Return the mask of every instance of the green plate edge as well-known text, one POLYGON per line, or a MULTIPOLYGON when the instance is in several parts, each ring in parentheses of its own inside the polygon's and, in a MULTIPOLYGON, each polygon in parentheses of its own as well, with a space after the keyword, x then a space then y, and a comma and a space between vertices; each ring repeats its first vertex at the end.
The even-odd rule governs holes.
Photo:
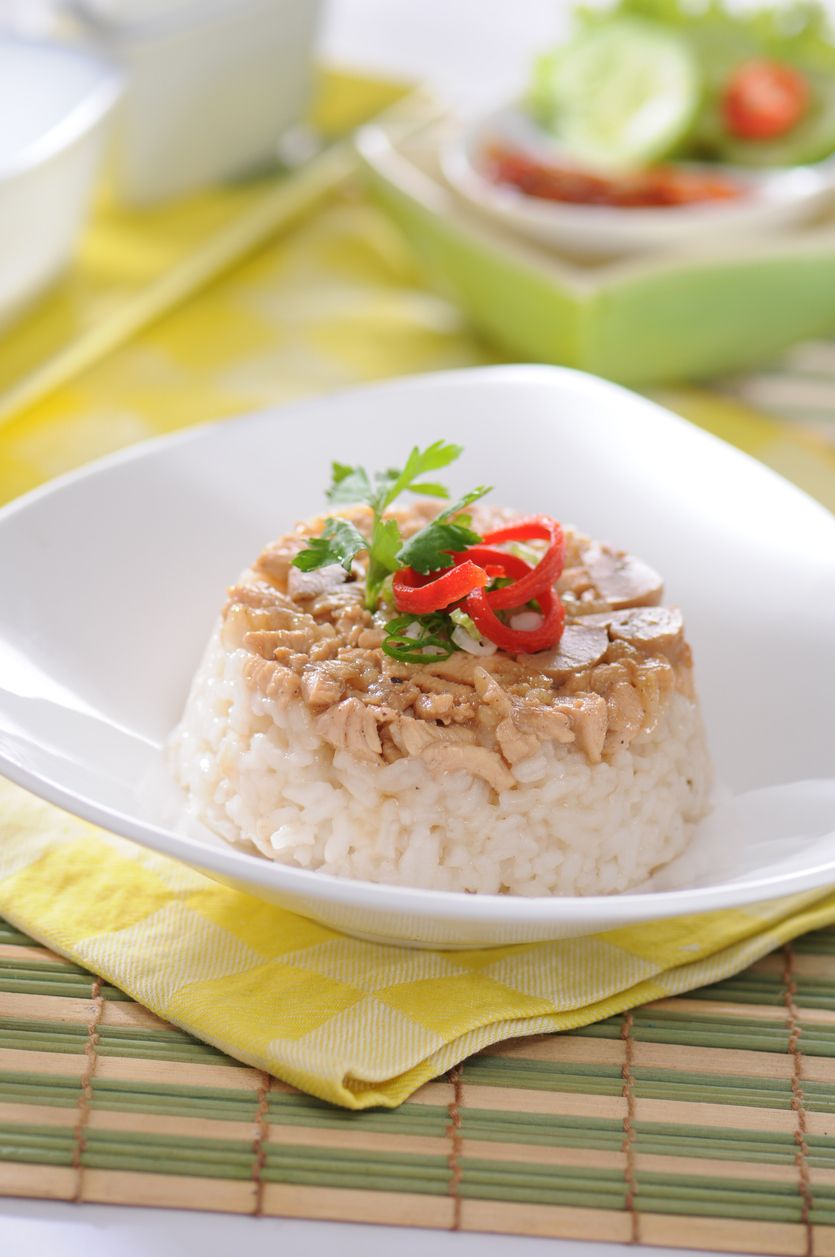
POLYGON ((450 191, 400 156, 381 128, 366 128, 357 142, 360 167, 372 197, 406 234, 435 286, 457 303, 484 334, 516 358, 573 366, 633 386, 703 378, 767 361, 793 342, 835 330, 835 230, 829 225, 721 252, 640 258, 587 268, 567 263, 466 214, 450 191))

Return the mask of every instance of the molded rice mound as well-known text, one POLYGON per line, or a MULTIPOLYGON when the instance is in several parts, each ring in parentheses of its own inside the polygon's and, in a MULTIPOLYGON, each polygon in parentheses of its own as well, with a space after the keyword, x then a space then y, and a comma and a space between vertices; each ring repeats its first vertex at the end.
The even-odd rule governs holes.
POLYGON ((194 680, 183 720, 171 740, 172 766, 188 797, 190 812, 226 839, 278 862, 349 878, 442 890, 529 895, 591 895, 628 891, 682 852, 707 808, 710 766, 697 700, 677 687, 666 694, 653 725, 593 763, 572 744, 543 740, 532 754, 510 765, 506 788, 497 790, 482 777, 464 770, 437 772, 417 755, 370 763, 322 738, 310 707, 297 695, 268 695, 251 684, 251 653, 227 641, 218 627, 194 680))

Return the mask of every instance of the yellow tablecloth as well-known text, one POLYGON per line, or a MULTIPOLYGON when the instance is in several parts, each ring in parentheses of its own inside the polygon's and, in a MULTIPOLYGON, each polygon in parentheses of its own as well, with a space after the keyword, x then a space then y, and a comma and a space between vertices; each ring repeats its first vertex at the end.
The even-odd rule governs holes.
POLYGON ((580 1027, 653 999, 679 994, 738 972, 789 939, 835 921, 835 894, 807 894, 742 909, 612 931, 590 938, 466 952, 419 951, 358 941, 221 885, 177 863, 100 832, 0 780, 0 913, 17 927, 113 983, 159 1015, 235 1057, 325 1100, 353 1109, 399 1105, 421 1085, 487 1045, 512 1037, 580 1027))
MULTIPOLYGON (((0 427, 0 500, 6 500, 55 475, 127 444, 195 423, 388 376, 500 361, 497 351, 479 340, 448 301, 426 290, 405 241, 354 188, 339 192, 323 208, 315 207, 289 233, 266 246, 202 291, 199 297, 173 310, 114 352, 0 427)), ((659 393, 660 400, 765 462, 835 509, 835 454, 823 437, 761 414, 724 395, 688 388, 659 393)))

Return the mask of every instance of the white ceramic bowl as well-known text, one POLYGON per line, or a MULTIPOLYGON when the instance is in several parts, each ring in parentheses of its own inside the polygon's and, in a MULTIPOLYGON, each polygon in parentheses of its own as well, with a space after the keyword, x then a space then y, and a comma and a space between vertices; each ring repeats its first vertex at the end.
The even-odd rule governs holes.
POLYGON ((120 77, 104 62, 86 52, 56 44, 0 36, 0 323, 6 320, 51 282, 67 264, 88 208, 92 186, 101 159, 107 120, 120 92, 120 77))
POLYGON ((530 196, 513 187, 495 184, 484 172, 484 152, 497 143, 543 162, 566 160, 557 143, 514 103, 482 117, 451 136, 440 152, 441 163, 446 180, 465 200, 486 215, 523 234, 564 253, 594 258, 665 248, 689 246, 780 230, 806 222, 831 202, 835 188, 835 159, 814 166, 762 171, 710 166, 750 189, 742 198, 690 206, 641 209, 563 204, 530 196))
POLYGON ((756 462, 638 396, 592 377, 562 369, 520 365, 402 380, 203 428, 137 446, 21 499, 0 514, 0 768, 15 781, 72 811, 266 899, 355 934, 403 943, 449 947, 494 945, 557 938, 748 902, 835 882, 835 780, 796 785, 803 778, 831 778, 835 740, 835 518, 756 462), (353 882, 278 864, 231 848, 208 833, 180 833, 161 781, 162 743, 180 715, 187 688, 227 585, 271 537, 322 506, 330 458, 394 466, 416 438, 458 440, 466 451, 449 482, 455 492, 481 481, 495 483, 494 499, 529 512, 549 510, 646 557, 667 576, 669 598, 685 608, 715 761, 726 786, 750 801, 730 864, 731 832, 721 829, 706 862, 665 883, 683 887, 597 898, 522 898, 423 891, 353 882))
POLYGON ((141 205, 156 203, 222 180, 276 165, 280 137, 304 118, 312 92, 315 41, 323 0, 160 0, 125 3, 112 0, 63 0, 86 40, 124 68, 127 82, 109 171, 116 193, 127 203, 141 205))

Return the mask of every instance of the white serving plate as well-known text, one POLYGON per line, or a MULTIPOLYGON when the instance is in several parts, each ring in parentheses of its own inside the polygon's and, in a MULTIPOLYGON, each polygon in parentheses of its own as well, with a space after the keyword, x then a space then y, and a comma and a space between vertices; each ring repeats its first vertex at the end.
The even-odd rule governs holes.
POLYGON ((563 937, 762 900, 835 882, 835 518, 791 485, 741 453, 634 394, 590 376, 564 369, 517 365, 407 379, 315 400, 145 443, 52 483, 0 511, 0 769, 14 781, 71 811, 242 889, 349 932, 386 941, 445 947, 485 946, 563 937), (331 457, 380 466, 396 465, 415 438, 458 440, 467 450, 449 480, 454 491, 482 481, 495 483, 494 499, 530 512, 550 511, 645 557, 667 576, 669 599, 685 608, 714 756, 724 786, 739 797, 736 813, 722 810, 680 874, 668 871, 654 890, 609 897, 524 899, 394 888, 344 880, 276 864, 231 848, 206 832, 182 833, 162 782, 162 743, 180 715, 187 687, 227 585, 273 535, 321 507, 331 457))
POLYGON ((451 135, 439 154, 446 181, 469 203, 486 215, 543 244, 575 256, 608 257, 660 248, 682 247, 766 233, 797 226, 818 214, 832 199, 835 188, 835 159, 811 166, 763 171, 730 167, 709 167, 749 187, 750 193, 738 200, 691 206, 640 209, 562 204, 532 197, 515 188, 496 184, 484 174, 483 153, 496 142, 543 162, 566 160, 565 151, 517 104, 509 104, 478 119, 451 135))
POLYGON ((101 160, 108 119, 121 91, 121 77, 110 65, 85 51, 57 43, 32 41, 4 35, 0 39, 0 323, 6 320, 54 279, 66 265, 87 212, 92 186, 101 160))

